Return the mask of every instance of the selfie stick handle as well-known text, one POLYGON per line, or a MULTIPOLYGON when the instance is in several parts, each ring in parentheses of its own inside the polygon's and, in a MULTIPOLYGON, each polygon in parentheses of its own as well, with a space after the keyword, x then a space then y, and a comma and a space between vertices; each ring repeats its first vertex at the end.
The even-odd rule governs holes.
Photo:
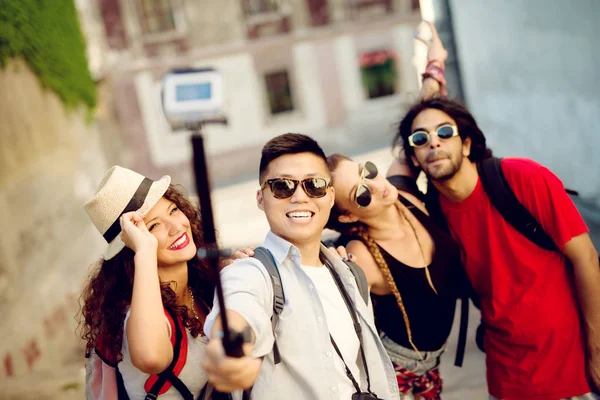
POLYGON ((196 185, 200 208, 202 223, 204 248, 198 249, 198 256, 206 260, 210 269, 215 277, 217 298, 219 306, 223 333, 222 342, 226 354, 231 357, 243 357, 243 351, 242 347, 243 341, 243 334, 230 331, 227 318, 222 286, 221 284, 219 264, 219 250, 217 244, 210 192, 210 190, 202 129, 202 122, 192 126, 192 134, 191 138, 193 153, 193 163, 196 185))

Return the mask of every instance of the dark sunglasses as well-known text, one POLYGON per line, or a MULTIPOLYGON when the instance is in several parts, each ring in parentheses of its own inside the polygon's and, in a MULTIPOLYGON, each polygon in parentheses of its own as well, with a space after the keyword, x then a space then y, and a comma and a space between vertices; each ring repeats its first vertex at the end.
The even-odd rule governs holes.
POLYGON ((378 171, 376 166, 371 162, 367 161, 362 168, 360 182, 356 190, 355 195, 355 201, 358 207, 366 207, 371 204, 372 199, 372 195, 370 190, 364 182, 365 179, 374 179, 378 175, 378 171))
POLYGON ((324 178, 314 177, 316 178, 307 178, 300 181, 287 178, 281 178, 267 179, 261 186, 261 191, 269 184, 273 196, 278 199, 287 199, 293 195, 300 184, 307 195, 313 198, 320 198, 325 196, 330 185, 330 181, 324 178))
POLYGON ((409 143, 411 147, 422 147, 428 144, 431 138, 431 134, 435 133, 439 139, 445 140, 449 139, 458 135, 458 132, 456 126, 448 124, 439 127, 433 132, 428 132, 424 130, 418 130, 412 133, 408 138, 409 143))

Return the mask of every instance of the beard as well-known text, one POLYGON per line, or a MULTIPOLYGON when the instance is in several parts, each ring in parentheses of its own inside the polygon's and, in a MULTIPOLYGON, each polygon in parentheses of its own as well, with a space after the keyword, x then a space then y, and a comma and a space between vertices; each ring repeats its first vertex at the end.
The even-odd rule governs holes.
POLYGON ((454 158, 452 155, 442 151, 435 151, 430 153, 429 153, 425 161, 421 166, 421 167, 428 179, 436 181, 445 181, 451 179, 460 169, 462 164, 463 158, 461 154, 454 158), (434 165, 429 164, 435 160, 442 160, 442 163, 438 163, 434 165))

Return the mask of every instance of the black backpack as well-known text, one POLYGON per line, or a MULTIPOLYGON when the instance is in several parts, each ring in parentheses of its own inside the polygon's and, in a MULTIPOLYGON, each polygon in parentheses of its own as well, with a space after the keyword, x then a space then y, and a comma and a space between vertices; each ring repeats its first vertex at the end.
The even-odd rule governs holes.
MULTIPOLYGON (((274 361, 275 365, 281 362, 280 352, 277 343, 277 338, 275 331, 278 323, 279 317, 283 310, 285 303, 285 296, 277 264, 270 250, 264 247, 257 247, 254 251, 254 258, 258 259, 263 265, 269 274, 272 284, 274 297, 273 300, 273 314, 271 318, 273 334, 275 339, 273 345, 274 361)), ((368 282, 364 273, 358 265, 348 261, 344 261, 355 278, 360 294, 366 304, 368 304, 369 296, 368 282)))

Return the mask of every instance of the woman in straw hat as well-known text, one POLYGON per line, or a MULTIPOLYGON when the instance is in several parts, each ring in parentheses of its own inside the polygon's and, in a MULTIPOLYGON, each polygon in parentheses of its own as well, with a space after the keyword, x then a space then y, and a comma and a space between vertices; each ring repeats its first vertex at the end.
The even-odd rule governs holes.
MULTIPOLYGON (((185 332, 182 343, 187 343, 187 353, 177 359, 186 362, 176 373, 196 399, 207 381, 201 362, 205 345, 205 337, 201 335, 204 320, 212 303, 214 288, 209 277, 207 266, 195 257, 197 247, 202 245, 203 237, 198 209, 172 184, 169 175, 153 181, 131 170, 115 166, 106 173, 93 199, 86 203, 84 207, 93 223, 109 244, 103 257, 97 264, 82 295, 83 337, 87 342, 88 353, 95 351, 109 364, 117 365, 130 399, 146 398, 149 378, 169 367, 174 358, 174 346, 170 340, 173 335, 173 315, 185 332)), ((167 383, 160 398, 182 398, 175 388, 167 383)))

